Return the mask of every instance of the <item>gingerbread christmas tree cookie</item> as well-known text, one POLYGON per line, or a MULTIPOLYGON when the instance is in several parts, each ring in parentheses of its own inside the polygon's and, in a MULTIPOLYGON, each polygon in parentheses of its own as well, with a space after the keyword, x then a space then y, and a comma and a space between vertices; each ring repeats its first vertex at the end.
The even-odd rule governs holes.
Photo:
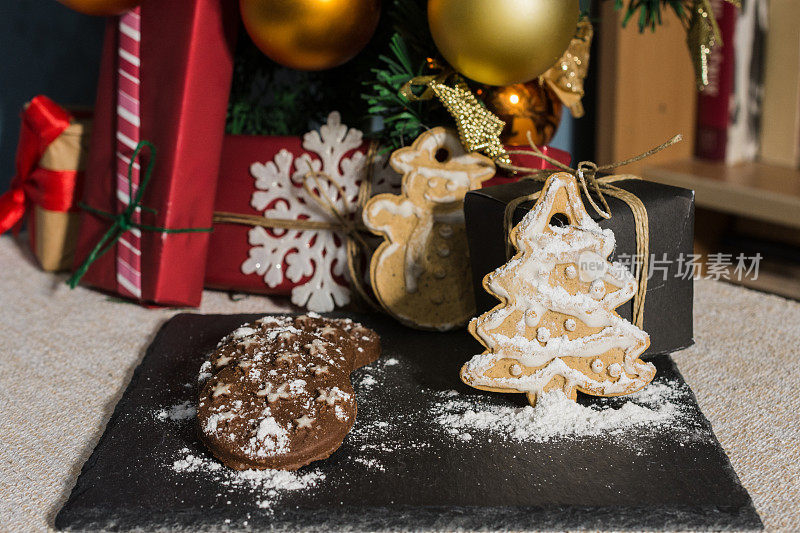
POLYGON ((575 177, 567 173, 556 173, 548 179, 535 206, 512 231, 511 239, 518 252, 510 261, 484 278, 483 287, 502 302, 493 309, 470 322, 469 330, 486 348, 485 353, 475 356, 461 368, 461 379, 475 388, 489 391, 526 393, 531 404, 543 393, 559 389, 574 401, 577 390, 595 396, 614 396, 632 393, 647 385, 655 376, 655 367, 639 358, 649 345, 649 335, 617 314, 614 309, 633 297, 636 289, 635 279, 623 265, 607 261, 615 246, 614 232, 601 229, 585 210, 575 177), (565 215, 569 222, 566 227, 551 223, 557 214, 565 215))
POLYGON ((494 175, 495 169, 492 160, 478 154, 465 152, 456 133, 442 128, 435 128, 423 134, 410 146, 394 151, 390 160, 392 167, 403 176, 401 195, 381 194, 372 198, 365 207, 363 217, 366 227, 385 239, 372 257, 370 267, 370 280, 377 299, 388 312, 406 324, 427 329, 446 330, 465 324, 475 313, 463 211, 463 200, 467 191, 477 188, 494 175))

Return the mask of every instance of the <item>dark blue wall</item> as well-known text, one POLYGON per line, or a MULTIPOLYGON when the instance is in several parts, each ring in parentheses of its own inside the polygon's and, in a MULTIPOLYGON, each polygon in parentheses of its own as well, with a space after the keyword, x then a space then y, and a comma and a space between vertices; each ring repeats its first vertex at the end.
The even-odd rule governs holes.
POLYGON ((19 130, 19 113, 24 103, 38 94, 44 94, 61 104, 89 106, 93 105, 102 41, 104 19, 86 16, 72 11, 53 0, 0 0, 0 192, 5 191, 14 172, 13 165, 19 130))

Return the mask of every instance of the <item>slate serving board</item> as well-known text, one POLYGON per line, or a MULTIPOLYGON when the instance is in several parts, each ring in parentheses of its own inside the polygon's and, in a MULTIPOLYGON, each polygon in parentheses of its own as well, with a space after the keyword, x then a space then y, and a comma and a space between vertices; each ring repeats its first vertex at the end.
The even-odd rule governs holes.
MULTIPOLYGON (((451 529, 524 530, 581 528, 624 529, 759 529, 763 527, 750 499, 670 357, 662 355, 650 359, 658 368, 657 380, 668 380, 686 389, 680 403, 685 425, 692 428, 692 438, 676 437, 671 428, 537 442, 517 442, 474 431, 470 441, 451 438, 428 414, 432 400, 452 390, 487 405, 524 404, 524 396, 481 393, 459 383, 457 370, 465 359, 480 347, 466 332, 441 334, 413 331, 381 316, 354 316, 380 333, 385 351, 380 362, 352 374, 359 402, 356 428, 333 457, 305 468, 325 475, 314 488, 285 494, 271 508, 261 509, 250 491, 229 490, 202 476, 175 472, 169 467, 187 448, 198 456, 209 458, 197 438, 195 422, 159 423, 152 417, 155 411, 195 397, 194 381, 203 358, 227 332, 258 315, 211 315, 181 314, 164 324, 137 370, 55 523, 58 529, 266 529, 451 529), (362 431, 367 427, 382 427, 385 420, 393 421, 385 435, 362 431), (365 456, 382 467, 366 468, 365 456)), ((581 403, 604 402, 619 405, 626 400, 580 397, 581 403)))

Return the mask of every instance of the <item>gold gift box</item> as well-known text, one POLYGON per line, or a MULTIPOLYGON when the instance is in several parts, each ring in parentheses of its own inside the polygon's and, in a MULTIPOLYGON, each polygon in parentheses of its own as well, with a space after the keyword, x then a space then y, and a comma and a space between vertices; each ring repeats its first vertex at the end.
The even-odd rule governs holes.
MULTIPOLYGON (((62 271, 71 269, 77 237, 79 214, 73 211, 64 212, 48 210, 36 205, 29 212, 28 225, 32 250, 44 271, 62 271)), ((91 118, 74 118, 66 130, 49 145, 41 158, 38 167, 54 171, 76 171, 80 173, 85 169, 86 159, 91 131, 91 118)), ((76 178, 80 181, 80 175, 76 178)))

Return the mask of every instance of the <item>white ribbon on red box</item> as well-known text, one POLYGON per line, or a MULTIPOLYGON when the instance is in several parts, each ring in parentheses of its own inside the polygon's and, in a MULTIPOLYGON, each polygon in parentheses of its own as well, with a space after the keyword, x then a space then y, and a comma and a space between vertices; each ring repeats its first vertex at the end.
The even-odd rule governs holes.
MULTIPOLYGON (((131 201, 129 190, 135 195, 139 184, 141 168, 139 162, 134 162, 131 177, 131 187, 128 182, 128 169, 134 151, 140 140, 140 66, 141 24, 140 9, 138 6, 120 17, 118 26, 119 38, 117 84, 116 174, 116 193, 121 211, 128 207, 131 201)), ((120 237, 116 248, 117 280, 120 293, 124 295, 141 298, 141 231, 137 228, 131 228, 120 237)), ((132 222, 136 223, 140 222, 140 208, 132 215, 132 222)))

